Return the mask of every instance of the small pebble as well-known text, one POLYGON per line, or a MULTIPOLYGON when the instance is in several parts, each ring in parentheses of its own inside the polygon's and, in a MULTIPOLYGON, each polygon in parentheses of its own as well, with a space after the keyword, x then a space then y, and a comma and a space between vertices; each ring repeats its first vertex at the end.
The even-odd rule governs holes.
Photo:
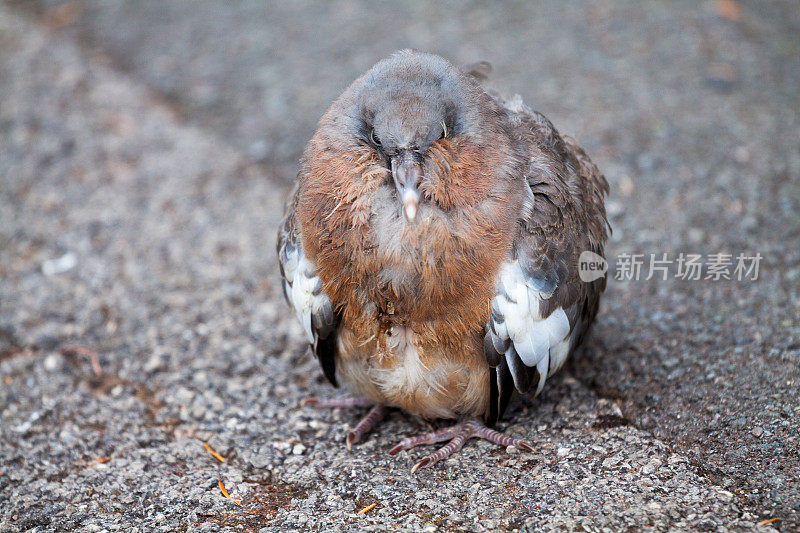
POLYGON ((62 359, 59 355, 55 354, 51 354, 46 357, 43 364, 45 371, 52 372, 57 370, 61 367, 62 359))
POLYGON ((73 253, 69 252, 58 258, 47 260, 43 262, 41 267, 43 275, 50 276, 68 272, 77 266, 77 256, 73 253))

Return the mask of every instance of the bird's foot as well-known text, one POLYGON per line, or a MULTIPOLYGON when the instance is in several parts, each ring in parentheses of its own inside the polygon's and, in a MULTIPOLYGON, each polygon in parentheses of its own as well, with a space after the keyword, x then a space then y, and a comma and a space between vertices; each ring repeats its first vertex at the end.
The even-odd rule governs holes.
POLYGON ((504 446, 513 446, 517 448, 532 451, 534 450, 529 444, 519 439, 507 436, 486 426, 474 419, 470 419, 440 430, 414 437, 406 438, 388 452, 393 455, 403 450, 408 450, 420 445, 428 445, 446 441, 450 442, 437 451, 425 457, 414 465, 411 470, 411 474, 422 468, 429 468, 461 449, 464 443, 471 438, 480 438, 504 446))
POLYGON ((352 445, 360 441, 362 437, 371 431, 385 416, 388 412, 388 408, 383 405, 376 405, 371 401, 365 398, 337 398, 329 399, 313 397, 303 400, 302 405, 313 405, 321 407, 337 408, 344 407, 372 407, 368 413, 346 437, 346 446, 349 451, 352 445))

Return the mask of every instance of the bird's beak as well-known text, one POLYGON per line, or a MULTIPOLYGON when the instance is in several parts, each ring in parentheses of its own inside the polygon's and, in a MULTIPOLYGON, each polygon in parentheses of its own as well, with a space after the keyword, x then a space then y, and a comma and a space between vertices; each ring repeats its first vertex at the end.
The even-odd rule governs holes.
POLYGON ((393 178, 398 191, 399 197, 403 205, 404 214, 407 221, 413 222, 416 216, 419 203, 419 185, 423 176, 423 172, 419 155, 410 150, 401 150, 396 156, 391 159, 391 166, 393 178))

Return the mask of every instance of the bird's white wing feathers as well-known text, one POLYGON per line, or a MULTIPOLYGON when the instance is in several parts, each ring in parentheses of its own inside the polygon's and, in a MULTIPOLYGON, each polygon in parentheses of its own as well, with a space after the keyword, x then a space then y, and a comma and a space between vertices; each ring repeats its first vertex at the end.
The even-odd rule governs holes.
POLYGON ((535 368, 538 374, 537 395, 542 389, 546 379, 562 365, 568 356, 573 340, 569 319, 565 310, 558 308, 545 318, 541 316, 540 309, 542 301, 552 297, 555 286, 551 289, 541 280, 530 278, 523 270, 517 261, 509 261, 502 266, 498 278, 496 295, 491 303, 492 313, 488 330, 492 345, 498 354, 504 357, 518 390, 525 393, 532 384, 525 381, 528 372, 522 365, 531 369, 535 368))
POLYGON ((281 254, 281 262, 283 269, 283 287, 288 302, 295 312, 302 325, 310 344, 315 345, 319 337, 326 338, 335 325, 333 308, 330 298, 323 292, 321 279, 316 275, 314 265, 303 255, 301 246, 291 246, 281 254))
POLYGON ((303 327, 306 336, 321 365, 324 374, 333 385, 337 387, 336 370, 336 331, 340 318, 329 297, 323 290, 323 284, 312 261, 304 254, 302 242, 294 224, 294 212, 290 209, 278 232, 278 257, 283 280, 282 283, 286 300, 295 312, 303 327))

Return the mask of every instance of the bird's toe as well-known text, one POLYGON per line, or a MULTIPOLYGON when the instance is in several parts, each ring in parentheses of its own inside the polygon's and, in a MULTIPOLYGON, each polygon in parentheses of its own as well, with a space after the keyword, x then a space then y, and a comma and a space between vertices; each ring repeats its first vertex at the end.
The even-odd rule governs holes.
POLYGON ((476 420, 471 419, 439 430, 414 437, 408 437, 389 450, 389 455, 395 455, 401 451, 410 449, 420 445, 430 445, 445 441, 450 441, 435 452, 425 457, 413 465, 410 473, 414 473, 420 469, 429 468, 459 451, 467 440, 471 438, 480 438, 506 447, 513 446, 521 450, 533 451, 533 447, 523 440, 507 436, 482 424, 476 420))

